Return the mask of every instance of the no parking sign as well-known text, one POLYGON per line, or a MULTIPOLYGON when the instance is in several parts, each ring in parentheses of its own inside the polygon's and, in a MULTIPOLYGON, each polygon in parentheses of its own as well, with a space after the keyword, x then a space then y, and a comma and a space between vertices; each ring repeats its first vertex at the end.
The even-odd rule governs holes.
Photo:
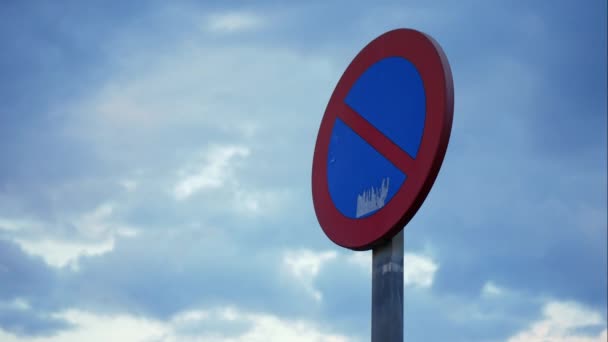
POLYGON ((320 126, 315 148, 312 173, 312 188, 314 207, 319 222, 326 235, 338 245, 355 250, 369 249, 389 240, 406 225, 423 203, 435 180, 445 155, 451 131, 453 111, 453 86, 450 68, 442 49, 431 37, 412 29, 399 29, 385 33, 368 44, 353 60, 340 79, 330 99, 320 126))

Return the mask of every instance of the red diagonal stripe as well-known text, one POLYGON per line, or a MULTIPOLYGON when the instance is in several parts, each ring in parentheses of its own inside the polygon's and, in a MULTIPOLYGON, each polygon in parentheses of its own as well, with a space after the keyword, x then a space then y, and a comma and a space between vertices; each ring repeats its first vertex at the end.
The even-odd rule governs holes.
POLYGON ((413 158, 392 141, 346 104, 343 104, 337 114, 337 116, 349 126, 356 133, 382 155, 386 158, 399 169, 407 175, 415 168, 415 162, 413 158))

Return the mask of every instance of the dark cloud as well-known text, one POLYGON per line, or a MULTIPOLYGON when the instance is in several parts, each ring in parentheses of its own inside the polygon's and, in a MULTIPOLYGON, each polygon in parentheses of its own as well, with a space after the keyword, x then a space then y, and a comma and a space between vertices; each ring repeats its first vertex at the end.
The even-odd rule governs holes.
POLYGON ((47 266, 40 258, 30 256, 22 251, 16 244, 0 239, 0 328, 18 335, 27 335, 46 336, 70 327, 68 323, 60 319, 51 317, 48 315, 61 307, 65 302, 65 298, 56 298, 56 292, 58 284, 56 272, 47 266))
POLYGON ((22 251, 17 245, 12 242, 4 240, 0 240, 0 281, 0 298, 8 300, 18 297, 32 297, 43 298, 53 291, 52 290, 56 283, 56 274, 38 257, 33 257, 22 251))
POLYGON ((48 337, 62 330, 73 328, 73 325, 61 319, 50 317, 46 314, 41 314, 35 311, 23 310, 6 310, 0 309, 0 328, 18 336, 37 336, 48 337))
POLYGON ((184 310, 221 305, 235 305, 247 310, 264 312, 269 309, 283 316, 305 313, 310 304, 303 296, 308 294, 282 270, 281 250, 263 250, 255 246, 235 245, 225 240, 222 232, 203 229, 196 231, 174 233, 151 233, 142 238, 120 241, 113 252, 102 257, 81 258, 80 262, 81 270, 77 272, 67 272, 63 277, 64 290, 70 305, 98 311, 119 312, 125 311, 165 319, 184 310), (179 251, 174 250, 177 243, 179 251))

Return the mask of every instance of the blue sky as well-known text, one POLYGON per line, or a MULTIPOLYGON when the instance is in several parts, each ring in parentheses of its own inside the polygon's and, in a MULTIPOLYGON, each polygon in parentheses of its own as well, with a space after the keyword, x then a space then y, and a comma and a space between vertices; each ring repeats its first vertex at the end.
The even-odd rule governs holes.
POLYGON ((452 67, 455 91, 454 125, 446 158, 433 190, 405 232, 405 341, 599 342, 607 339, 607 206, 606 5, 605 1, 479 2, 300 2, 92 2, 2 2, 0 9, 0 341, 366 341, 370 334, 371 252, 354 252, 336 247, 325 237, 315 218, 310 191, 312 156, 318 126, 333 87, 352 58, 369 41, 387 30, 406 26, 429 33, 443 46, 452 67))

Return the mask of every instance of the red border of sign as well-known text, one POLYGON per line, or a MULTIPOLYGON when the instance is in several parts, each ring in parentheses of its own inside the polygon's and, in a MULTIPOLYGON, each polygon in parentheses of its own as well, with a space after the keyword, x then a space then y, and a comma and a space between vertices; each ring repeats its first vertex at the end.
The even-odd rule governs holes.
POLYGON ((446 57, 438 43, 426 34, 410 29, 397 29, 383 34, 368 44, 353 60, 340 79, 330 99, 320 126, 313 159, 312 180, 312 192, 314 206, 318 221, 328 237, 338 245, 355 250, 369 249, 393 237, 409 222, 423 203, 435 180, 443 161, 448 144, 451 130, 453 114, 453 82, 450 68, 446 57), (344 100, 353 84, 365 70, 378 61, 389 57, 403 57, 412 63, 417 69, 422 79, 426 97, 426 114, 423 135, 416 160, 412 159, 390 140, 380 134, 375 134, 376 130, 364 119, 344 104, 344 100), (373 146, 377 149, 393 156, 390 160, 399 168, 407 171, 407 179, 397 193, 381 210, 370 216, 358 219, 347 218, 337 210, 330 196, 327 181, 327 156, 332 129, 337 117, 343 120, 373 146))

